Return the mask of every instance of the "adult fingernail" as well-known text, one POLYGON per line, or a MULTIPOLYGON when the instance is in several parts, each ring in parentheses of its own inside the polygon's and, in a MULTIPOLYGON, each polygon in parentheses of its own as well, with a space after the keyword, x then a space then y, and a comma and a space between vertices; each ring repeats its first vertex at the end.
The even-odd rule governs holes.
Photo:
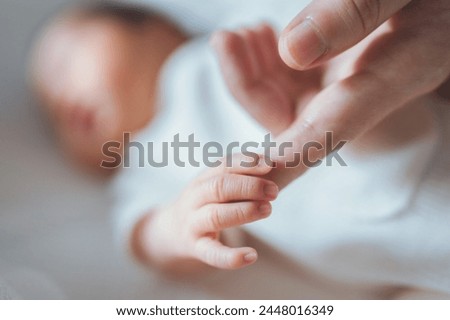
POLYGON ((282 39, 280 44, 281 46, 281 53, 286 63, 292 67, 302 69, 308 67, 326 53, 328 49, 328 47, 323 36, 312 18, 308 18, 288 32, 282 39))
POLYGON ((247 263, 253 262, 258 259, 256 258, 258 257, 256 252, 252 252, 247 254, 244 256, 244 261, 247 263))
POLYGON ((272 208, 270 204, 263 204, 259 206, 258 210, 260 214, 265 215, 270 213, 272 209, 272 208))
POLYGON ((273 199, 277 197, 279 192, 279 190, 277 186, 273 184, 269 184, 264 187, 264 192, 266 196, 273 199))

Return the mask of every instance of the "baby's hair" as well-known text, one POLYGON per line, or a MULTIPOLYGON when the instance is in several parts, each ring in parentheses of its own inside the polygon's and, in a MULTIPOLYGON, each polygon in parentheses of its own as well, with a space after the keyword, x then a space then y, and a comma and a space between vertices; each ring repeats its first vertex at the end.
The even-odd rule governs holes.
POLYGON ((131 4, 125 4, 114 1, 104 1, 100 2, 96 2, 89 4, 87 4, 78 9, 78 15, 83 18, 108 18, 119 22, 131 27, 140 27, 149 22, 157 20, 159 21, 164 20, 160 16, 147 8, 131 4))

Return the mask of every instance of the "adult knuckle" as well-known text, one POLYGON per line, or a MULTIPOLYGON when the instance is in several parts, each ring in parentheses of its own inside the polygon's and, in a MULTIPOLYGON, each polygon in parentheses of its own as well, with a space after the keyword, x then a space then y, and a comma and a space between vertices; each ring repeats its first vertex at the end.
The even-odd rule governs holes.
POLYGON ((398 50, 398 56, 386 57, 393 67, 392 70, 372 70, 372 74, 378 79, 377 86, 386 90, 385 92, 389 92, 389 90, 393 90, 399 94, 409 93, 411 96, 418 95, 434 90, 448 78, 450 71, 450 63, 448 59, 443 58, 442 51, 439 46, 435 45, 432 39, 428 39, 426 34, 424 34, 420 31, 411 31, 403 35, 403 39, 409 44, 398 50), (415 47, 415 51, 411 52, 411 47, 415 47), (420 45, 413 45, 417 42, 420 45))
POLYGON ((375 29, 379 22, 381 13, 381 0, 344 0, 344 8, 342 16, 344 20, 348 26, 352 30, 361 30, 362 34, 367 34, 374 29, 375 29))
POLYGON ((318 137, 322 136, 324 133, 322 126, 317 119, 313 118, 304 118, 300 123, 300 134, 306 133, 313 136, 318 137))

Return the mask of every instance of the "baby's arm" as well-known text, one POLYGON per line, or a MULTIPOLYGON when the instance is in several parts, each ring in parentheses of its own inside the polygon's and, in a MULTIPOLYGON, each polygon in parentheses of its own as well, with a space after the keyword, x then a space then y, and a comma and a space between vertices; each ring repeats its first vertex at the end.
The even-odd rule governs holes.
POLYGON ((221 231, 265 218, 271 214, 271 206, 270 202, 278 196, 278 189, 277 184, 259 177, 270 172, 272 168, 266 164, 264 159, 260 158, 252 161, 240 155, 234 155, 232 165, 228 167, 225 160, 220 167, 210 169, 191 183, 182 193, 175 202, 149 213, 138 223, 133 236, 133 248, 140 260, 150 265, 174 272, 181 272, 194 271, 205 265, 223 269, 237 269, 254 263, 258 257, 255 249, 247 247, 232 248, 221 242, 221 231), (241 165, 243 161, 248 165, 241 165))

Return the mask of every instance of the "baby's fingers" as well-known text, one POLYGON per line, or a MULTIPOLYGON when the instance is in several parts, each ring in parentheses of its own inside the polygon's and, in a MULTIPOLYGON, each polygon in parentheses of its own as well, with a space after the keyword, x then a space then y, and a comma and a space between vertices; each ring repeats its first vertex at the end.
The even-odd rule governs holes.
POLYGON ((198 240, 196 244, 195 251, 196 257, 201 261, 211 266, 222 269, 238 269, 251 264, 257 260, 257 252, 252 248, 247 247, 241 248, 228 248, 218 241, 207 237, 205 237, 198 240))
POLYGON ((195 218, 199 219, 195 224, 199 229, 198 231, 202 233, 215 232, 225 229, 238 226, 260 220, 269 216, 272 210, 271 204, 266 201, 249 201, 247 202, 243 202, 219 204, 212 204, 204 206, 200 211, 199 215, 195 218))
POLYGON ((257 177, 233 174, 226 174, 224 175, 220 175, 198 182, 198 185, 193 187, 196 188, 194 201, 197 206, 201 206, 213 203, 224 203, 242 201, 255 201, 260 200, 267 201, 271 201, 277 198, 279 191, 278 186, 273 182, 269 180, 257 177))
POLYGON ((241 88, 247 88, 253 85, 257 79, 253 62, 253 58, 250 51, 250 47, 242 36, 234 32, 224 31, 217 31, 211 38, 211 44, 217 53, 220 65, 224 75, 224 77, 232 92, 239 94, 241 88))
POLYGON ((273 164, 271 160, 261 155, 255 153, 247 155, 237 153, 226 157, 221 160, 221 164, 215 168, 211 168, 204 172, 200 178, 205 178, 212 177, 217 175, 229 173, 230 174, 239 174, 257 176, 261 176, 265 175, 270 172, 273 168, 273 164))

